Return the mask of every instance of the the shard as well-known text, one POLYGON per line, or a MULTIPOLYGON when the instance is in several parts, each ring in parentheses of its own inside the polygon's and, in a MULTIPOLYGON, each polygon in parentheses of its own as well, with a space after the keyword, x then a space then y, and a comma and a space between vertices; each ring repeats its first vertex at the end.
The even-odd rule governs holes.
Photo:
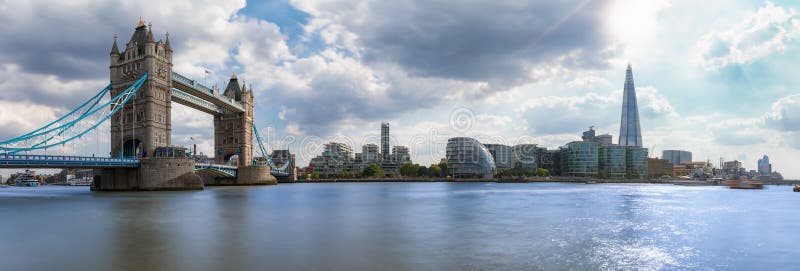
POLYGON ((619 145, 627 146, 643 147, 639 118, 637 101, 631 65, 628 65, 626 72, 626 78, 624 88, 622 108, 620 130, 619 141, 619 145))

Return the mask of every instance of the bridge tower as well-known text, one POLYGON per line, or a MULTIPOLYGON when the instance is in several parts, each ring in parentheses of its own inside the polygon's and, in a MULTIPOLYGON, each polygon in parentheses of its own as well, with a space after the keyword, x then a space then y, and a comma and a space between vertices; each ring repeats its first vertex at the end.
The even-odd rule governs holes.
POLYGON ((223 93, 223 97, 241 103, 244 108, 244 112, 236 113, 219 114, 214 116, 215 142, 215 163, 220 164, 227 164, 234 156, 238 157, 237 163, 239 167, 246 167, 252 165, 253 157, 253 147, 252 143, 253 139, 254 99, 252 88, 248 89, 244 84, 240 85, 237 76, 233 73, 223 93))
POLYGON ((152 31, 152 25, 148 26, 140 19, 131 38, 125 46, 123 51, 119 51, 116 36, 110 53, 110 77, 112 85, 110 92, 113 97, 131 85, 145 73, 150 75, 141 88, 139 92, 121 111, 111 118, 111 157, 128 156, 136 156, 143 157, 152 156, 156 147, 171 145, 171 119, 172 57, 173 52, 170 43, 168 33, 165 41, 155 41, 152 31))

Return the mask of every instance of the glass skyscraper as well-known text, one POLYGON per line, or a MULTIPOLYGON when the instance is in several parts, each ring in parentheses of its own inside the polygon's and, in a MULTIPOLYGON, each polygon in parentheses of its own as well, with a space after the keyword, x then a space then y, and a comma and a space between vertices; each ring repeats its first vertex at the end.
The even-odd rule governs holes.
POLYGON ((628 65, 626 72, 626 78, 624 88, 622 108, 619 141, 619 145, 625 146, 643 147, 640 125, 637 102, 634 83, 631 65, 628 65))

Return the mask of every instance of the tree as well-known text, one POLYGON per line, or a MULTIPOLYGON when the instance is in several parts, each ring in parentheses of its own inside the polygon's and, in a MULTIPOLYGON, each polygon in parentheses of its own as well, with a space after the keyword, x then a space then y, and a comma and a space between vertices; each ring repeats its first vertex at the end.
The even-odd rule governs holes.
POLYGON ((319 173, 315 173, 317 172, 313 173, 312 172, 311 177, 313 179, 319 179, 320 177, 319 173))
POLYGON ((419 165, 410 163, 405 163, 400 166, 399 169, 401 176, 410 177, 414 177, 418 176, 418 171, 419 165))
POLYGON ((437 165, 433 164, 435 165, 431 165, 428 169, 428 172, 430 177, 439 177, 443 176, 442 173, 441 168, 437 165))
POLYGON ((367 165, 362 172, 362 176, 365 177, 383 177, 385 176, 382 168, 378 165, 374 163, 367 165))
POLYGON ((420 177, 426 176, 428 175, 428 171, 427 167, 423 166, 419 166, 418 169, 418 176, 422 176, 420 177))
POLYGON ((344 171, 340 173, 339 174, 338 176, 342 178, 352 178, 356 177, 356 176, 355 172, 349 171, 344 171))
POLYGON ((441 168, 441 176, 444 177, 449 176, 449 170, 446 161, 447 160, 443 158, 440 162, 439 165, 440 170, 441 168))
POLYGON ((599 170, 598 173, 598 178, 604 179, 608 178, 608 174, 606 170, 599 170))
POLYGON ((545 177, 550 175, 549 171, 546 169, 542 168, 538 168, 536 171, 536 176, 545 177))

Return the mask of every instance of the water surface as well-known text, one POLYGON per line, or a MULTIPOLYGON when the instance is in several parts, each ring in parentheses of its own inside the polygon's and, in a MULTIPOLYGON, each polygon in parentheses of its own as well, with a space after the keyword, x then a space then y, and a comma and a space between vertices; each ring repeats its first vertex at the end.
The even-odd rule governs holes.
POLYGON ((0 256, 0 270, 441 270, 585 270, 589 269, 696 270, 744 269, 755 270, 795 269, 800 261, 800 193, 793 193, 788 186, 769 186, 761 191, 731 190, 721 187, 690 187, 666 185, 596 184, 398 183, 323 183, 319 184, 284 184, 273 186, 208 188, 203 191, 171 192, 91 192, 84 188, 60 187, 21 188, 11 187, 0 188, 0 256))

